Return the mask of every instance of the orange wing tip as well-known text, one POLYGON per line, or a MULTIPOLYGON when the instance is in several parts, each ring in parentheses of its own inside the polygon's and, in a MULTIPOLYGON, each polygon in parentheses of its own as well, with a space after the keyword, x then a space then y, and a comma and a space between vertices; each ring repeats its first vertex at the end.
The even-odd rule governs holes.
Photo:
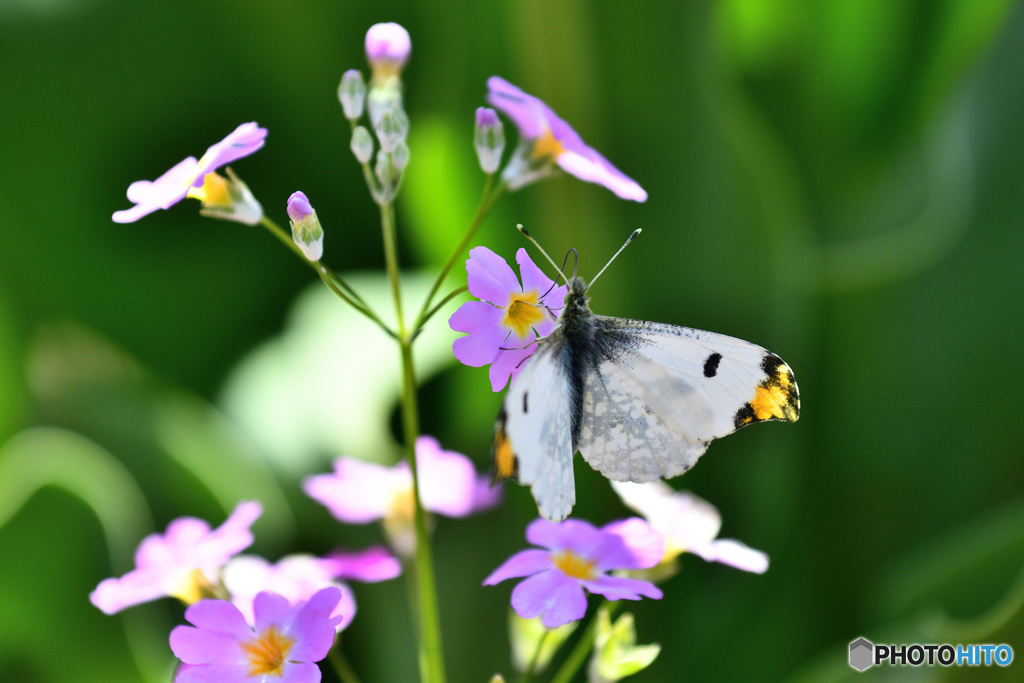
POLYGON ((765 373, 765 377, 755 389, 754 397, 737 411, 734 422, 737 428, 756 422, 771 420, 778 420, 794 422, 798 419, 800 407, 799 393, 793 372, 778 356, 768 353, 763 360, 761 366, 765 373))
POLYGON ((518 472, 518 462, 510 441, 505 432, 505 415, 503 411, 499 418, 495 428, 494 439, 492 446, 492 457, 493 465, 492 478, 494 482, 517 478, 518 472))

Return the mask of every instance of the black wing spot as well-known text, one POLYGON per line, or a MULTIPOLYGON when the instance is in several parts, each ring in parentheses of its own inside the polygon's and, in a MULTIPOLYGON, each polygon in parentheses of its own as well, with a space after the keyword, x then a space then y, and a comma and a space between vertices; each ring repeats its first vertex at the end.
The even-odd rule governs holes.
POLYGON ((704 377, 711 378, 716 376, 722 356, 720 353, 714 352, 708 356, 704 364, 703 369, 704 377))
POLYGON ((527 414, 528 410, 528 392, 524 392, 523 397, 523 404, 522 411, 524 415, 527 414))

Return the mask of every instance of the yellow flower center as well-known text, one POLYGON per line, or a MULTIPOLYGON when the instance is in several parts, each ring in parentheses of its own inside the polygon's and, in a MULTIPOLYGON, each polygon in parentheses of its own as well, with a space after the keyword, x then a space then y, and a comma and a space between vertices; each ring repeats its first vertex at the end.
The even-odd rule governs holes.
POLYGON ((206 577, 203 571, 199 569, 184 572, 180 575, 167 586, 167 594, 180 600, 187 605, 193 604, 204 598, 214 597, 216 593, 215 588, 206 577))
POLYGON ((520 338, 525 337, 530 328, 544 319, 543 307, 537 305, 538 295, 536 289, 526 293, 513 292, 510 296, 510 300, 502 324, 506 327, 512 328, 520 338))
POLYGON ((395 518, 411 520, 414 516, 415 505, 414 496, 414 490, 411 485, 409 488, 398 492, 393 496, 387 512, 384 518, 395 518))
POLYGON ((549 127, 541 137, 537 138, 531 152, 531 161, 553 160, 562 154, 565 150, 560 141, 555 138, 549 127))
POLYGON ((279 677, 283 676, 283 670, 286 655, 294 643, 294 639, 284 636, 278 632, 275 626, 271 625, 259 636, 241 645, 249 664, 247 675, 251 677, 265 675, 279 677))
POLYGON ((226 179, 215 172, 210 172, 203 178, 203 184, 200 188, 190 187, 187 197, 197 199, 207 205, 226 206, 231 206, 233 203, 228 190, 228 183, 226 179))
POLYGON ((592 579, 594 575, 594 562, 582 558, 568 550, 563 550, 553 555, 552 560, 556 567, 569 577, 584 580, 592 579))

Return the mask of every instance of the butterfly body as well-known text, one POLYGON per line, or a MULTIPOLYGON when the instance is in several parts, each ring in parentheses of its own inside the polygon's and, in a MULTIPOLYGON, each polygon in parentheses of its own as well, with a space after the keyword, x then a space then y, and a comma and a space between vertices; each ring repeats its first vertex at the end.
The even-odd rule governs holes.
POLYGON ((613 480, 642 482, 682 474, 694 464, 711 441, 750 423, 769 420, 796 421, 799 411, 799 394, 792 371, 779 357, 756 345, 724 335, 665 324, 596 315, 589 308, 586 282, 575 276, 568 281, 568 290, 558 326, 545 338, 509 389, 495 426, 493 453, 497 478, 514 478, 530 486, 543 517, 560 520, 568 515, 575 501, 572 459, 577 450, 596 469, 613 480))

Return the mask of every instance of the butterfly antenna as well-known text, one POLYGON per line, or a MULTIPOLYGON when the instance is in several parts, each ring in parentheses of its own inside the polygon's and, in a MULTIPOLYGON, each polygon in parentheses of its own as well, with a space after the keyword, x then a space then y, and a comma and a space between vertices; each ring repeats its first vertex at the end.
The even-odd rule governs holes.
POLYGON ((629 236, 625 242, 598 273, 590 282, 587 289, 593 286, 596 281, 607 268, 619 255, 643 230, 638 228, 629 236))
POLYGON ((566 283, 570 279, 566 277, 563 271, 553 260, 533 237, 527 231, 522 224, 517 224, 516 227, 526 238, 534 244, 534 245, 562 278, 566 283))

